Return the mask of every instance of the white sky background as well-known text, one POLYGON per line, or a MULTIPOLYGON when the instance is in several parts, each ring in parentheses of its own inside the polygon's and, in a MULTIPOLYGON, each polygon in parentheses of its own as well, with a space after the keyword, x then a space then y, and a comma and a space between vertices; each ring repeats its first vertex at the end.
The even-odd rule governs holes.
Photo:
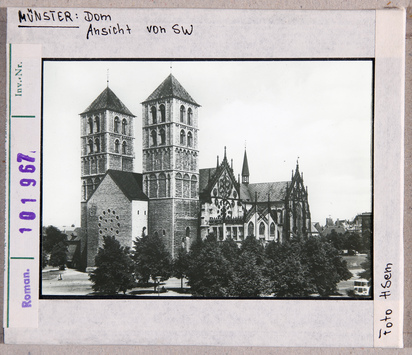
MULTIPOLYGON (((200 168, 216 167, 216 155, 222 160, 225 145, 229 162, 233 157, 235 177, 241 173, 246 140, 251 183, 289 180, 299 156, 299 167, 309 192, 309 203, 313 222, 317 221, 324 225, 326 217, 350 219, 363 212, 372 211, 371 191, 372 78, 372 61, 324 61, 182 62, 173 62, 172 73, 200 106, 199 111, 199 134, 200 168)), ((136 117, 135 122, 135 172, 142 172, 141 130, 142 124, 141 104, 170 73, 170 62, 49 61, 44 63, 43 113, 43 225, 80 225, 80 115, 106 87, 106 73, 109 68, 110 88, 136 117)))

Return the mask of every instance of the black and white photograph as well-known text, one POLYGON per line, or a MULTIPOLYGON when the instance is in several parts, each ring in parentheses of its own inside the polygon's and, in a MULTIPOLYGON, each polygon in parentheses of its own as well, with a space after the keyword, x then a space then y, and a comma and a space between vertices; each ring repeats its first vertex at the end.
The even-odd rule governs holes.
POLYGON ((61 60, 43 59, 42 106, 42 169, 41 298, 90 298, 323 299, 372 299, 373 193, 373 115, 374 59, 300 60, 61 60))

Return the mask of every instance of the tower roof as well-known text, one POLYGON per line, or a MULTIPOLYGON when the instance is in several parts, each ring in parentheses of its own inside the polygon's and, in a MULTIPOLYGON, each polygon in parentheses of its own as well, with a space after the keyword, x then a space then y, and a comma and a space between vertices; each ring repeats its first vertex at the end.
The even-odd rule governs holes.
POLYGON ((242 176, 249 176, 249 172, 247 156, 246 150, 245 148, 244 157, 242 171, 242 176))
POLYGON ((125 105, 121 101, 109 87, 106 87, 102 92, 88 107, 82 114, 103 110, 109 110, 135 117, 125 105))
POLYGON ((200 107, 196 102, 171 73, 154 91, 143 103, 156 100, 168 98, 177 98, 200 107))

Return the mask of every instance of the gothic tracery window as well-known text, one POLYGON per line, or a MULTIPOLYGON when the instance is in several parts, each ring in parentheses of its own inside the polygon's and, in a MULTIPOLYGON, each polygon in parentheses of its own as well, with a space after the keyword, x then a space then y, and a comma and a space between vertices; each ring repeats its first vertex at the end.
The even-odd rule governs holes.
POLYGON ((262 221, 259 226, 259 235, 264 235, 265 233, 265 225, 262 221))
POLYGON ((275 233, 275 224, 272 222, 270 226, 270 235, 274 235, 275 233))
POLYGON ((253 236, 254 234, 254 226, 253 222, 250 222, 248 225, 248 236, 253 236))
POLYGON ((115 153, 119 153, 119 147, 120 143, 119 140, 115 140, 115 148, 114 146, 115 150, 115 153))
POLYGON ((127 145, 126 141, 123 141, 122 146, 122 154, 127 154, 127 145))

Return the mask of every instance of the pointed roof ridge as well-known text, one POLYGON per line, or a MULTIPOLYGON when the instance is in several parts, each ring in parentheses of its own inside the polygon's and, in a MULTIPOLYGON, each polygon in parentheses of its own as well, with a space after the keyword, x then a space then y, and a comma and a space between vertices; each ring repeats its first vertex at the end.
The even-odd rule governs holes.
POLYGON ((243 164, 242 169, 242 176, 249 176, 249 170, 247 157, 246 148, 245 148, 243 164))
POLYGON ((85 111, 80 114, 83 114, 103 110, 109 110, 135 117, 131 112, 108 86, 107 86, 93 102, 87 107, 85 111))
POLYGON ((191 96, 184 88, 180 83, 173 75, 174 74, 169 74, 166 78, 152 93, 146 100, 141 103, 143 103, 156 100, 174 97, 195 105, 200 106, 191 96))
POLYGON ((120 189, 130 201, 133 200, 147 201, 149 199, 144 192, 142 186, 143 178, 141 173, 129 172, 126 171, 109 169, 105 174, 110 176, 120 189))

